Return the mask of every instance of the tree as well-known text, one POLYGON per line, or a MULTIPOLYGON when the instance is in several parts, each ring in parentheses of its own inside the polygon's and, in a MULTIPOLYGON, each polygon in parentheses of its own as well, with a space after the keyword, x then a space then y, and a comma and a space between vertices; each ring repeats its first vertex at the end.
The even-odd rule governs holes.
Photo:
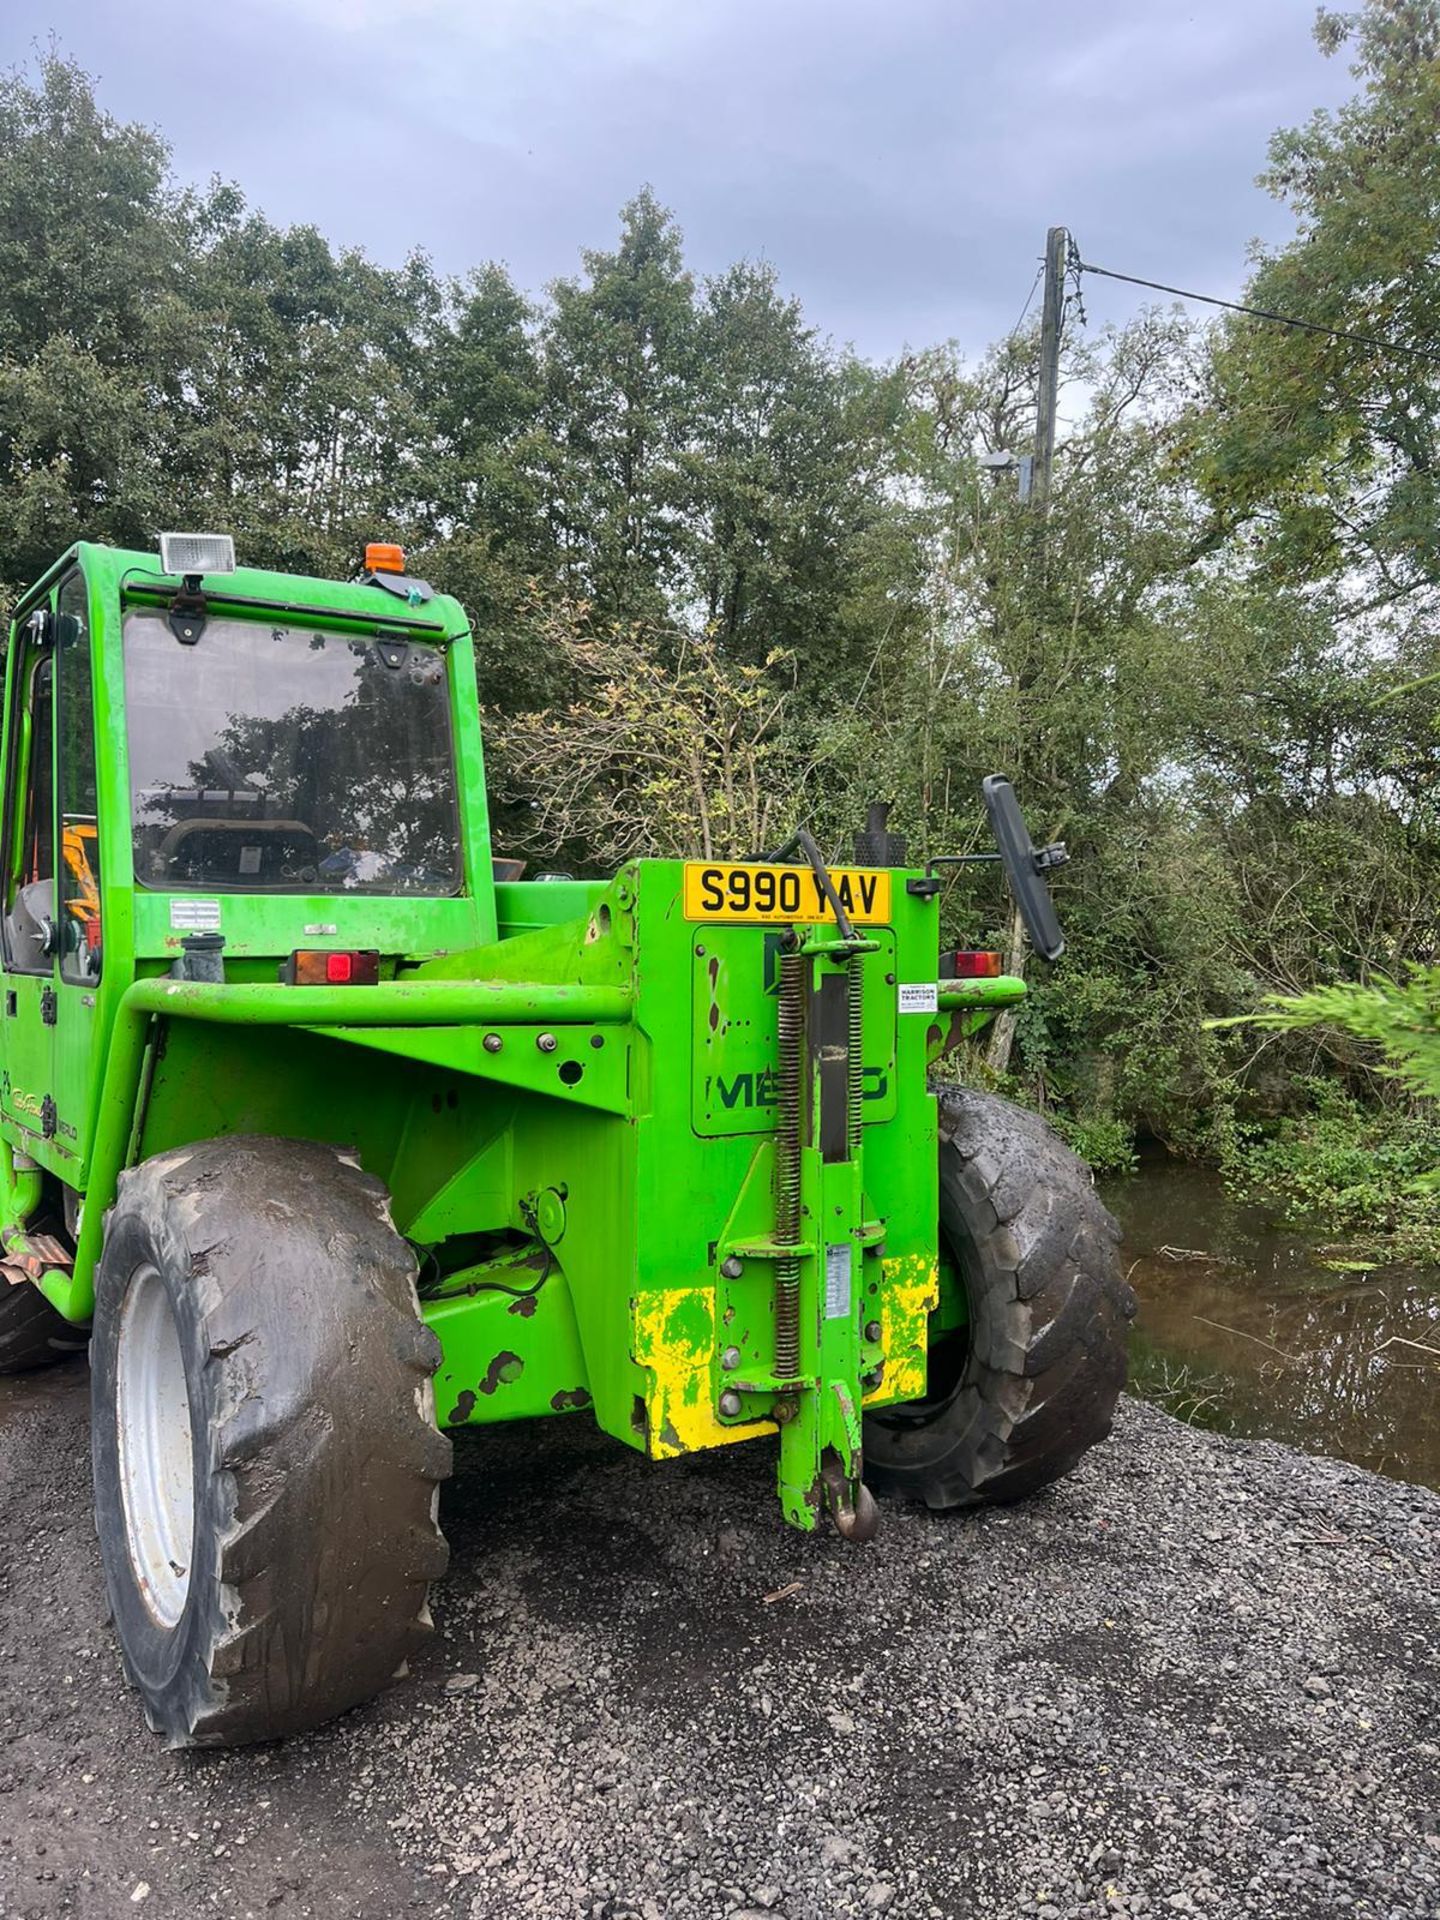
POLYGON ((578 691, 565 708, 503 719, 493 727, 519 808, 513 850, 529 849, 548 865, 574 858, 603 872, 636 857, 752 858, 788 824, 802 770, 785 723, 794 683, 789 661, 778 655, 759 665, 729 662, 713 638, 676 633, 663 651, 643 629, 594 623, 584 608, 558 609, 552 621, 552 643, 567 654, 578 691))
POLYGON ((0 76, 0 314, 0 352, 8 362, 24 362, 58 335, 104 368, 130 368, 146 378, 163 333, 181 235, 169 178, 169 150, 160 135, 139 126, 121 124, 98 108, 90 77, 53 49, 38 59, 33 80, 17 69, 0 76))
POLYGON ((1217 517, 1213 536, 1250 521, 1258 525, 1264 560, 1292 578, 1355 577, 1364 603, 1392 603, 1440 583, 1440 472, 1437 468, 1440 373, 1440 170, 1434 134, 1440 122, 1440 0, 1370 0, 1354 13, 1319 12, 1315 38, 1329 56, 1348 48, 1361 90, 1342 107, 1275 135, 1262 184, 1291 207, 1297 222, 1296 239, 1260 258, 1246 300, 1338 333, 1298 331, 1242 317, 1227 325, 1215 359, 1213 388, 1195 425, 1202 477, 1217 517))
POLYGON ((681 509, 678 464, 689 435, 692 381, 695 373, 693 282, 683 263, 680 231, 647 188, 623 209, 621 238, 615 252, 586 251, 586 279, 556 281, 541 335, 544 360, 545 513, 569 594, 593 601, 604 617, 662 620, 677 573, 681 509))
POLYGON ((144 536, 163 497, 157 401, 176 374, 183 334, 174 291, 180 268, 182 232, 168 178, 168 148, 150 130, 122 125, 98 109, 88 76, 53 50, 38 61, 33 80, 17 70, 0 76, 0 446, 0 562, 11 585, 21 585, 81 535, 129 540, 144 536))
POLYGON ((862 594, 875 564, 877 535, 894 520, 895 429, 903 403, 903 380, 832 353, 804 322, 798 302, 781 295, 773 269, 744 262, 707 281, 696 319, 696 377, 689 446, 683 460, 687 528, 676 602, 717 638, 728 656, 760 663, 778 647, 794 658, 801 679, 822 699, 863 657, 870 628, 862 594))
POLYGON ((192 245, 187 291, 193 322, 191 348, 182 383, 169 400, 173 494, 196 516, 216 515, 241 538, 252 560, 303 572, 345 575, 357 566, 365 540, 383 532, 404 538, 414 524, 423 487, 425 441, 418 398, 427 342, 439 322, 443 294, 426 260, 415 256, 397 271, 378 268, 356 250, 337 255, 314 228, 278 229, 247 208, 237 190, 216 184, 207 197, 185 204, 192 245))
POLYGON ((536 468, 543 370, 532 330, 536 315, 503 268, 491 263, 450 290, 450 310, 443 324, 431 328, 423 370, 425 441, 430 455, 420 490, 427 533, 438 541, 459 527, 484 537, 497 557, 546 572, 549 553, 543 539, 542 495, 536 468))

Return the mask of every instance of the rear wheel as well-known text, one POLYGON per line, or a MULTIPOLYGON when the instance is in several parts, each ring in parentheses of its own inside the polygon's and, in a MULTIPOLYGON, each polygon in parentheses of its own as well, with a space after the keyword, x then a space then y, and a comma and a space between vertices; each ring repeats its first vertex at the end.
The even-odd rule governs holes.
POLYGON ((435 1428, 431 1382, 440 1347, 419 1319, 413 1254, 391 1225, 384 1188, 338 1150, 305 1142, 242 1138, 205 1142, 159 1156, 123 1177, 98 1274, 92 1353, 95 1510, 107 1588, 125 1665, 153 1727, 175 1745, 235 1745, 302 1732, 383 1688, 430 1631, 427 1592, 448 1558, 437 1524, 438 1483, 449 1472, 450 1444, 435 1428))
POLYGON ((27 1281, 8 1283, 0 1274, 0 1377, 37 1368, 83 1352, 89 1341, 89 1333, 62 1318, 36 1286, 27 1281))
POLYGON ((908 1495, 938 1509, 1013 1501, 1059 1479, 1108 1433, 1126 1373, 1126 1335, 1136 1301, 1120 1270, 1118 1226, 1095 1195, 1088 1169, 1038 1117, 993 1095, 950 1087, 940 1091, 940 1239, 951 1283, 964 1288, 966 1325, 932 1343, 928 1398, 869 1416, 864 1425, 865 1476, 877 1490, 908 1495))

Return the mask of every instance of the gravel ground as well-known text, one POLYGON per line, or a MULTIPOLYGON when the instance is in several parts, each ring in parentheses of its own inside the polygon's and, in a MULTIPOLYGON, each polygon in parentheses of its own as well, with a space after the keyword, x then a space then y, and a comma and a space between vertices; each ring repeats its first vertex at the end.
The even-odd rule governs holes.
POLYGON ((792 1536, 778 1522, 764 1448, 653 1467, 570 1421, 467 1438, 444 1511, 455 1563, 436 1605, 438 1637, 407 1683, 316 1736, 278 1748, 200 1757, 168 1755, 146 1731, 107 1630, 89 1508, 85 1371, 76 1365, 0 1389, 0 1916, 433 1916, 763 1920, 1204 1914, 1396 1920, 1440 1914, 1440 1496, 1271 1444, 1214 1438, 1127 1401, 1114 1439, 1063 1486, 1026 1507, 963 1520, 890 1507, 872 1548, 792 1536))

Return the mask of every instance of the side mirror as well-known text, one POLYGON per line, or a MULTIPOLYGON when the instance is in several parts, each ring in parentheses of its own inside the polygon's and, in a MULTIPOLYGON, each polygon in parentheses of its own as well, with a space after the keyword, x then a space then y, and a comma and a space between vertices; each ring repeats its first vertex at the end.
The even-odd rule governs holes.
POLYGON ((982 780, 982 794, 990 824, 1014 899, 1034 949, 1049 962, 1063 954, 1065 943, 1045 877, 1047 872, 1066 863, 1068 856, 1062 843, 1041 849, 1035 848, 1010 781, 1002 776, 992 775, 982 780))

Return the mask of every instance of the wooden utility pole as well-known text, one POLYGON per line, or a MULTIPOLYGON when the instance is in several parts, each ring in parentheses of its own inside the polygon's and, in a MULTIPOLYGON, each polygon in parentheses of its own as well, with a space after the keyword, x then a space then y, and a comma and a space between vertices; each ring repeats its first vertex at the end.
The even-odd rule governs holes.
MULTIPOLYGON (((1047 572, 1047 525, 1055 438, 1065 280, 1070 240, 1067 228, 1056 226, 1048 230, 1045 250, 1036 428, 1029 501, 1036 515, 1031 593, 1037 601, 1043 593, 1047 572)), ((986 1060, 992 1071, 1003 1075, 1008 1070, 1015 1032, 1015 1015, 1002 1012, 993 1025, 986 1060)), ((1012 905, 1006 959, 1007 971, 1023 976, 1026 941, 1023 921, 1017 908, 1012 905)), ((1014 770, 1023 779, 1023 767, 1014 770)))
POLYGON ((1066 269, 1070 238, 1067 228, 1056 226, 1048 230, 1045 255, 1036 428, 1031 500, 1042 520, 1047 514, 1055 442, 1060 350, 1066 269))

